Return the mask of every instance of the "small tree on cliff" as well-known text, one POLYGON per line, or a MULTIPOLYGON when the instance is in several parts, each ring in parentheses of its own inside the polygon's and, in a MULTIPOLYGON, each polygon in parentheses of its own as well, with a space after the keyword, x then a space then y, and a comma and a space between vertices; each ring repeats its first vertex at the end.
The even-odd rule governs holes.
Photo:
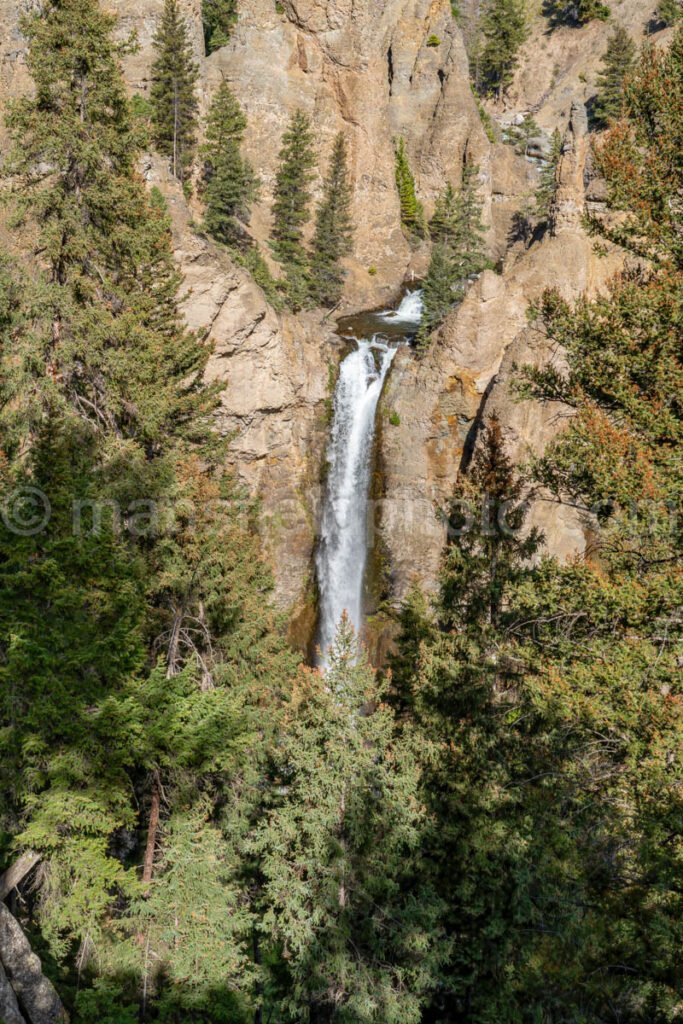
POLYGON ((634 67, 636 58, 636 46, 627 31, 621 26, 617 26, 609 39, 606 53, 603 58, 603 67, 597 81, 598 91, 593 111, 595 123, 600 127, 606 127, 622 113, 624 101, 624 84, 627 77, 634 67))
POLYGON ((312 130, 309 118, 302 110, 296 110, 283 137, 274 195, 272 245, 275 256, 285 269, 288 298, 296 309, 305 304, 308 290, 308 259, 303 243, 303 230, 310 218, 311 183, 314 177, 312 170, 315 165, 312 130))
POLYGON ((219 241, 229 245, 237 243, 241 235, 239 221, 247 219, 250 205, 258 193, 258 180, 250 163, 241 156, 240 146, 247 123, 246 118, 228 85, 224 81, 218 89, 210 108, 206 131, 206 143, 202 150, 205 163, 204 170, 205 184, 204 195, 206 204, 205 225, 208 232, 219 241))
POLYGON ((399 195, 401 224, 408 233, 422 237, 425 231, 424 212, 421 204, 417 198, 414 176, 411 169, 403 138, 399 138, 396 144, 396 182, 399 195))
POLYGON ((227 44, 232 28, 237 19, 237 0, 202 0, 202 21, 207 55, 227 44))
POLYGON ((482 85, 485 92, 495 94, 499 100, 510 83, 518 61, 518 52, 529 33, 527 13, 525 0, 491 0, 482 20, 483 46, 480 61, 480 69, 482 85))
POLYGON ((562 150, 562 136, 559 129, 555 129, 551 138, 551 147, 548 159, 540 172, 539 183, 535 199, 535 213, 542 221, 547 221, 550 215, 551 207, 556 191, 556 182, 557 170, 562 150))
POLYGON ((418 338, 418 347, 424 350, 430 333, 442 322, 451 306, 464 296, 469 278, 483 269, 487 263, 484 238, 486 229, 481 219, 481 204, 476 191, 477 167, 465 164, 461 189, 458 194, 449 183, 437 201, 434 216, 430 224, 430 233, 435 242, 428 271, 423 288, 424 310, 418 338))
POLYGON ((172 173, 181 181, 185 180, 192 162, 196 138, 197 116, 197 99, 195 90, 198 77, 198 69, 194 60, 188 27, 180 12, 177 0, 166 0, 158 30, 154 39, 156 58, 152 66, 151 101, 155 143, 160 153, 170 158, 172 173))
POLYGON ((342 257, 350 253, 352 246, 353 227, 350 210, 352 195, 348 172, 347 147, 344 136, 341 132, 336 138, 329 173, 325 182, 323 199, 317 211, 316 228, 312 246, 311 271, 312 276, 311 291, 313 299, 320 305, 337 303, 341 296, 344 276, 340 263, 342 257))
POLYGON ((543 12, 550 20, 552 28, 562 24, 577 25, 582 25, 594 20, 607 20, 610 15, 610 7, 602 0, 545 0, 543 12))

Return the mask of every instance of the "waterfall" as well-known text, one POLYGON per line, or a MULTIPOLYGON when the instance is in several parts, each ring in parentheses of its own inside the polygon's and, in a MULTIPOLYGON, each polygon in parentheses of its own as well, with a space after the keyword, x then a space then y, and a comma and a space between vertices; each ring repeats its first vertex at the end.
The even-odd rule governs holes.
MULTIPOLYGON (((423 294, 421 290, 416 290, 407 292, 396 310, 389 310, 385 311, 379 315, 382 320, 390 321, 395 324, 400 324, 405 325, 407 329, 411 327, 415 328, 419 327, 422 315, 423 307, 423 294)), ((410 333, 408 329, 406 333, 410 333)))
MULTIPOLYGON (((318 639, 323 667, 342 615, 345 610, 356 631, 361 630, 363 614, 363 584, 368 551, 368 504, 376 410, 385 380, 397 350, 375 334, 372 338, 355 340, 356 347, 342 362, 335 394, 333 423, 328 451, 328 479, 316 563, 320 598, 318 639)), ((420 320, 422 305, 421 292, 408 292, 397 310, 375 315, 380 325, 384 316, 406 324, 405 336, 414 334, 420 320)))

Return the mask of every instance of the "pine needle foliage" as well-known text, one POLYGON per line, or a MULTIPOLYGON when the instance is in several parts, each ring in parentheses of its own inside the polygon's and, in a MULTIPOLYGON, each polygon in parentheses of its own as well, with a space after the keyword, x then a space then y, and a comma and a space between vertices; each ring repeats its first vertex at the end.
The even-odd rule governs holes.
POLYGON ((353 226, 351 213, 352 191, 349 179, 347 147, 344 135, 340 133, 335 141, 328 175, 324 183, 323 197, 316 216, 316 225, 311 248, 311 295, 316 304, 334 306, 341 298, 344 276, 340 260, 352 252, 353 226))
POLYGON ((206 140, 201 152, 204 162, 203 196, 206 208, 204 221, 207 232, 218 241, 228 246, 245 244, 242 222, 248 221, 250 204, 257 198, 259 183, 251 164, 241 156, 241 143, 248 124, 239 104, 227 83, 223 82, 213 98, 207 119, 206 140))
POLYGON ((202 0, 201 11, 206 53, 210 54, 228 43, 233 28, 238 18, 238 0, 202 0))
POLYGON ((155 58, 151 71, 152 84, 150 94, 154 141, 160 153, 169 158, 172 173, 179 181, 186 181, 190 173, 196 142, 198 103, 196 93, 198 67, 194 59, 189 28, 182 14, 177 0, 166 0, 154 40, 155 58))
POLYGON ((395 1021, 399 1024, 418 1024, 423 996, 435 984, 445 949, 438 924, 440 905, 429 885, 424 884, 417 865, 425 812, 417 796, 416 762, 409 737, 395 738, 391 713, 382 701, 376 678, 359 648, 348 620, 341 623, 327 673, 305 672, 293 691, 277 753, 271 805, 253 840, 263 876, 261 932, 278 953, 279 972, 274 972, 269 988, 274 1005, 266 1004, 265 1012, 283 1020, 322 1019, 343 1022, 395 1021))
POLYGON ((457 194, 450 182, 436 202, 434 215, 430 224, 430 234, 434 242, 429 268, 423 286, 424 311, 417 339, 418 350, 425 350, 431 332, 442 323, 451 307, 463 299, 470 278, 481 271, 487 264, 485 252, 485 228, 481 219, 481 203, 477 194, 477 182, 478 168, 469 164, 464 167, 461 189, 457 194))
POLYGON ((525 0, 491 0, 483 13, 481 27, 482 34, 481 51, 478 64, 481 87, 484 93, 494 94, 500 100, 510 84, 518 62, 519 49, 529 36, 528 14, 525 0))
MULTIPOLYGON (((52 954, 67 973, 77 967, 84 1020, 130 1017, 130 1007, 162 990, 147 986, 149 962, 186 983, 188 964, 208 935, 194 919, 183 922, 189 944, 175 958, 161 912, 142 949, 133 939, 140 931, 140 852, 150 845, 150 870, 160 908, 178 886, 177 858, 189 833, 207 850, 207 861, 192 881, 200 907, 233 906, 226 861, 212 859, 218 842, 206 820, 259 764, 270 726, 260 719, 260 701, 269 704, 269 723, 295 664, 266 605, 270 582, 255 534, 256 509, 223 472, 223 447, 212 430, 216 392, 202 381, 209 350, 183 327, 176 302, 180 279, 173 261, 169 220, 161 194, 148 193, 136 170, 142 140, 125 94, 112 18, 89 0, 59 0, 22 20, 35 92, 15 103, 10 112, 13 224, 16 234, 28 234, 41 255, 30 276, 0 261, 0 483, 5 496, 20 487, 35 488, 17 509, 28 523, 46 495, 52 514, 37 530, 0 530, 0 636, 3 860, 10 844, 39 851, 45 866, 30 909, 52 954), (153 826, 153 799, 160 821, 153 826)), ((244 959, 238 927, 220 957, 217 939, 188 998, 196 1012, 210 1012, 209 989, 221 990, 231 965, 244 959)))
POLYGON ((299 110, 294 113, 282 140, 274 194, 273 212, 272 249, 285 271, 287 299, 294 308, 301 308, 307 303, 310 285, 309 278, 308 256, 303 242, 304 229, 310 218, 311 185, 314 178, 313 169, 316 163, 310 119, 303 111, 299 110))
POLYGON ((621 26, 617 26, 609 38, 606 52, 603 58, 602 69, 597 80, 598 91, 592 110, 593 119, 598 127, 604 128, 621 116, 624 110, 625 82, 635 65, 636 59, 636 46, 627 31, 621 26))
POLYGON ((539 183, 535 198, 535 213, 544 223, 549 220, 557 187, 557 173, 562 151, 562 136, 559 129, 555 129, 551 138, 551 146, 549 155, 540 172, 539 183))
POLYGON ((604 21, 609 19, 611 11, 609 4, 601 0, 544 0, 543 13, 550 21, 551 27, 556 27, 560 25, 580 26, 595 20, 600 20, 604 21))
POLYGON ((410 165, 404 138, 398 138, 395 147, 396 169, 396 181, 399 197, 401 223, 408 236, 424 237, 425 232, 425 223, 423 207, 417 198, 415 180, 410 165))

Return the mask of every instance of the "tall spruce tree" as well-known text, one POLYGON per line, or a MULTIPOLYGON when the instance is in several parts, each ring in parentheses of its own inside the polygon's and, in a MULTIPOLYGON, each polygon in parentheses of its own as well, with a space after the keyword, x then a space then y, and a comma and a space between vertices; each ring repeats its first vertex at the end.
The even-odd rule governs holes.
POLYGON ((159 152, 170 158, 172 174, 181 181, 186 180, 192 163, 196 141, 198 101, 196 95, 198 68, 194 60, 191 40, 188 27, 178 5, 178 0, 166 0, 154 41, 156 55, 151 72, 151 98, 154 140, 159 152))
POLYGON ((526 0, 490 0, 482 16, 482 46, 479 65, 483 91, 495 94, 499 100, 511 82, 513 74, 518 62, 519 49, 528 37, 529 31, 526 0))
POLYGON ((206 206, 205 221, 206 230, 219 241, 227 245, 239 244, 244 234, 239 223, 248 218, 250 204, 257 196, 258 180, 252 166, 241 156, 241 144, 247 122, 238 102, 227 84, 223 82, 216 93, 210 108, 206 128, 206 141, 201 151, 204 161, 204 198, 206 206))
POLYGON ((206 53, 209 54, 227 44, 233 27, 237 20, 238 14, 238 0, 202 0, 202 20, 206 53))
MULTIPOLYGON (((190 825, 207 851, 207 871, 194 878, 197 904, 210 907, 224 886, 225 906, 234 905, 225 862, 213 862, 214 832, 201 826, 209 808, 223 807, 259 759, 270 726, 260 720, 259 701, 273 708, 294 664, 263 602, 270 583, 258 556, 253 507, 217 470, 223 456, 211 426, 216 394, 202 382, 208 351, 180 323, 168 218, 160 194, 147 194, 136 169, 140 150, 112 36, 115 21, 89 0, 60 0, 23 19, 35 93, 13 104, 9 119, 15 224, 34 238, 42 257, 29 280, 0 272, 2 486, 5 497, 26 486, 35 489, 17 498, 18 524, 4 522, 0 533, 3 778, 2 855, 31 846, 46 862, 37 892, 28 897, 33 915, 68 979, 79 972, 81 1020, 128 1019, 141 994, 160 996, 165 972, 174 979, 164 998, 177 1001, 179 978, 193 1007, 207 1012, 231 965, 242 963, 240 928, 216 960, 208 952, 196 983, 186 974, 188 960, 170 954, 166 918, 151 925, 137 901, 141 884, 160 905, 178 892, 177 862, 190 825), (50 502, 51 516, 31 527, 50 502)), ((201 935, 188 920, 176 934, 201 935)), ((200 941, 216 952, 206 928, 200 941)))
POLYGON ((316 227, 311 250, 311 295, 318 305, 335 305, 341 297, 344 277, 340 262, 342 257, 348 255, 352 249, 353 227, 351 212, 352 193, 349 178, 346 140, 341 132, 335 140, 329 172, 324 184, 323 197, 316 216, 316 227))
POLYGON ((410 165, 405 145, 405 141, 402 137, 397 140, 395 151, 396 166, 395 170, 400 206, 401 223, 408 234, 422 237, 425 232, 424 212, 421 204, 417 198, 415 180, 410 165))
POLYGON ((261 930, 269 946, 267 961, 272 967, 265 1014, 283 1020, 320 1020, 347 1022, 395 1021, 399 1024, 418 1024, 422 1005, 438 977, 438 967, 445 954, 439 924, 440 904, 425 881, 419 846, 426 818, 417 794, 416 763, 409 736, 397 738, 375 676, 358 646, 347 620, 341 624, 326 673, 306 671, 296 683, 277 750, 271 807, 256 832, 254 844, 263 878, 261 930))
POLYGON ((285 270, 288 300, 297 309, 306 304, 309 289, 308 258, 303 242, 303 231, 310 218, 311 183, 314 177, 312 171, 316 163, 310 119, 303 111, 297 110, 293 116, 283 137, 274 194, 273 213, 272 246, 274 254, 285 270))
POLYGON ((445 513, 449 540, 441 568, 439 592, 430 615, 411 599, 419 614, 403 615, 404 627, 391 668, 398 673, 394 684, 404 696, 404 713, 416 729, 422 769, 422 793, 435 822, 425 841, 425 870, 447 907, 447 925, 453 953, 431 1013, 439 1020, 457 1020, 466 1006, 469 1019, 512 1019, 521 1008, 507 977, 514 978, 525 951, 524 934, 534 924, 529 863, 533 826, 516 788, 534 758, 534 717, 528 696, 514 686, 527 664, 527 654, 515 638, 516 594, 533 580, 532 558, 541 543, 538 534, 524 532, 523 486, 504 450, 500 425, 494 416, 485 427, 467 478, 461 480, 445 513))
POLYGON ((458 194, 449 183, 437 201, 434 215, 430 224, 430 233, 435 242, 427 274, 423 286, 424 307, 421 325, 417 340, 419 349, 426 347, 429 335, 443 320, 451 307, 464 296, 469 278, 486 267, 484 240, 485 228, 481 219, 481 203, 477 194, 477 167, 468 164, 464 166, 461 190, 458 194))
POLYGON ((602 62, 602 69, 597 80, 598 91, 592 111, 594 120, 599 127, 606 127, 620 116, 623 111, 625 92, 624 88, 626 79, 634 67, 636 60, 636 46, 627 31, 621 26, 617 26, 608 41, 607 49, 602 62))

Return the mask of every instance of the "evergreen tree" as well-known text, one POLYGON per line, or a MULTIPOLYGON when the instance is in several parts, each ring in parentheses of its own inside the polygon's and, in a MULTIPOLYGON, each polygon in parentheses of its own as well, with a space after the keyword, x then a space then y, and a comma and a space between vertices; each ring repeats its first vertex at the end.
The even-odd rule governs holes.
POLYGON ((265 1009, 279 1020, 378 1021, 419 1022, 425 996, 436 983, 438 965, 445 951, 439 927, 440 904, 424 881, 419 849, 425 814, 417 795, 417 767, 408 736, 397 739, 374 674, 357 645, 350 624, 342 622, 326 673, 307 672, 297 681, 277 751, 272 806, 253 839, 263 877, 261 930, 272 947, 266 960, 273 965, 270 989, 276 1004, 265 1009))
POLYGON ((423 312, 417 342, 419 350, 424 350, 427 346, 430 334, 442 323, 450 309, 462 295, 463 286, 456 276, 450 247, 442 243, 436 243, 433 247, 427 274, 422 286, 423 298, 423 312))
MULTIPOLYGON (((14 104, 9 119, 15 224, 41 247, 41 263, 30 282, 4 268, 0 274, 0 425, 3 495, 27 486, 38 488, 18 503, 19 527, 0 530, 2 684, 0 706, 3 763, 2 848, 34 848, 46 862, 37 893, 28 896, 31 911, 60 966, 79 970, 84 1020, 105 1019, 116 1010, 124 1020, 147 984, 149 962, 191 987, 161 915, 152 928, 137 907, 141 884, 160 904, 177 889, 175 822, 189 820, 209 852, 215 848, 213 832, 199 827, 209 808, 225 807, 240 778, 257 769, 281 690, 294 665, 264 599, 270 582, 258 554, 254 508, 218 471, 224 453, 210 426, 217 396, 202 380, 209 352, 180 323, 169 223, 160 194, 148 195, 136 169, 141 148, 121 77, 112 19, 89 0, 59 0, 22 20, 36 92, 14 104), (48 521, 24 531, 45 510, 42 494, 52 507, 48 521), (85 987, 99 972, 101 985, 86 996, 85 987), (260 700, 269 704, 268 721, 260 719, 260 700), (134 938, 142 931, 149 937, 142 949, 134 938)), ((205 929, 205 970, 188 996, 207 1009, 210 976, 219 987, 244 955, 237 920, 234 935, 219 957, 205 929)), ((226 907, 234 899, 225 863, 208 861, 193 890, 200 906, 212 905, 223 886, 226 907)))
POLYGON ((318 305, 335 305, 341 297, 343 286, 343 273, 340 263, 342 257, 349 254, 352 248, 353 226, 351 216, 352 191, 349 181, 347 161, 347 149, 344 135, 340 133, 335 141, 329 173, 324 185, 323 198, 317 212, 315 233, 313 238, 311 257, 311 276, 312 296, 318 305))
POLYGON ((214 97, 209 112, 206 129, 206 144, 201 148, 204 161, 204 198, 206 206, 205 221, 206 230, 217 240, 227 245, 239 244, 242 233, 239 222, 248 218, 249 205, 257 196, 258 181, 252 167, 241 155, 240 147, 247 124, 245 116, 227 83, 223 82, 214 97))
POLYGON ((165 0, 163 12, 154 41, 156 54, 151 73, 152 82, 150 96, 152 107, 152 117, 155 143, 161 154, 170 158, 172 172, 181 182, 187 178, 193 159, 196 136, 198 104, 196 94, 198 68, 194 60, 188 27, 180 11, 177 0, 165 0))
POLYGON ((480 60, 480 69, 483 91, 496 94, 499 101, 510 83, 518 61, 518 51, 529 35, 528 19, 525 0, 490 0, 482 18, 482 48, 480 60))
POLYGON ((620 116, 623 110, 625 81, 635 65, 636 47, 630 36, 622 26, 617 26, 609 39, 606 53, 603 59, 603 69, 598 77, 598 91, 593 109, 593 117, 598 127, 606 127, 620 116))
POLYGON ((538 188, 536 193, 535 206, 536 215, 544 222, 549 220, 557 186, 557 172, 562 151, 562 136, 559 129, 555 129, 551 138, 551 146, 548 160, 541 169, 538 188))
POLYGON ((396 147, 396 181, 399 195, 401 224, 409 235, 423 236, 425 232, 424 215, 422 205, 417 199, 414 176, 411 170, 403 138, 399 138, 396 147))
POLYGON ((533 762, 542 771, 543 759, 535 760, 535 715, 526 695, 517 688, 529 656, 515 639, 516 593, 528 586, 534 572, 530 561, 540 545, 539 535, 525 532, 522 484, 505 453, 499 423, 493 417, 484 429, 469 475, 459 483, 446 514, 449 537, 431 622, 422 615, 399 639, 399 657, 415 665, 407 712, 415 724, 422 767, 422 793, 435 819, 426 842, 426 871, 447 906, 448 930, 454 952, 431 1014, 439 1020, 458 1020, 465 1006, 471 1020, 512 1020, 521 1007, 514 997, 515 981, 534 921, 530 895, 529 863, 539 851, 533 838, 533 826, 518 783, 533 762))
POLYGON ((237 0, 202 0, 202 19, 206 53, 210 54, 228 43, 231 32, 238 16, 237 0))
POLYGON ((444 319, 450 308, 464 297, 469 278, 486 267, 484 243, 485 228, 481 220, 481 204, 476 192, 478 167, 465 165, 460 193, 456 194, 450 182, 437 201, 434 216, 430 224, 430 233, 435 241, 427 275, 423 284, 424 309, 417 341, 419 349, 426 347, 429 335, 444 319))
POLYGON ((594 20, 607 20, 610 16, 610 6, 603 0, 544 0, 543 12, 550 20, 552 28, 562 24, 577 25, 582 25, 594 20))
POLYGON ((303 230, 310 218, 310 194, 315 158, 310 120, 303 111, 298 110, 292 117, 288 128, 283 137, 279 158, 279 165, 274 193, 272 243, 273 252, 285 269, 288 299, 295 309, 305 305, 309 289, 308 268, 308 259, 303 243, 303 230))

